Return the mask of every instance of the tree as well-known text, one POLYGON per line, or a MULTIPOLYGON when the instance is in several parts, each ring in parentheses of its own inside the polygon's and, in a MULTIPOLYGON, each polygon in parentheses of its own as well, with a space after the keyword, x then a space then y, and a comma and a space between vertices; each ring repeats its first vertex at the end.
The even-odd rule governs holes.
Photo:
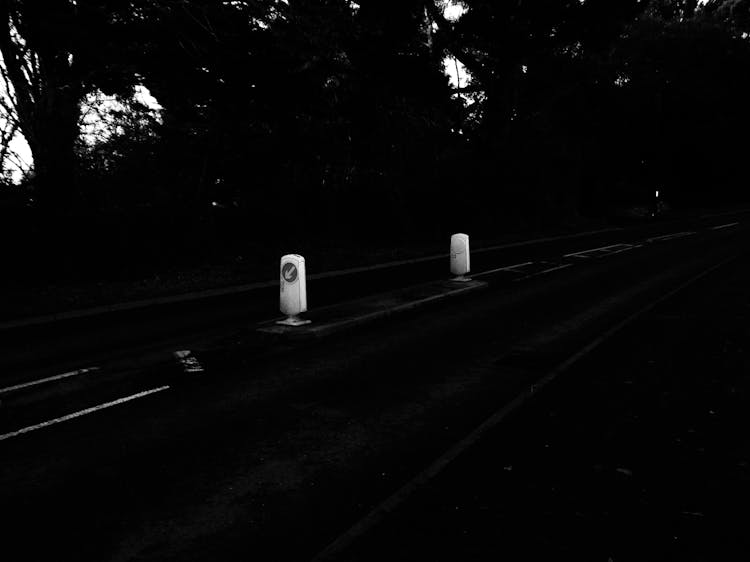
POLYGON ((270 216, 281 203, 281 193, 297 192, 304 209, 334 216, 352 216, 359 226, 362 217, 342 210, 365 200, 392 213, 406 208, 408 196, 439 174, 436 163, 454 121, 455 105, 442 69, 442 56, 427 46, 427 24, 421 0, 402 1, 294 0, 287 2, 267 1, 167 3, 151 11, 149 21, 157 28, 155 44, 137 64, 147 86, 165 108, 165 145, 170 147, 167 158, 184 201, 206 200, 219 190, 257 211, 258 219, 270 216))
POLYGON ((75 145, 78 135, 79 105, 85 94, 99 88, 115 91, 132 85, 125 77, 132 74, 123 63, 124 25, 133 18, 130 6, 112 2, 89 0, 60 0, 51 4, 30 0, 0 0, 0 74, 8 103, 3 108, 6 119, 23 133, 31 149, 34 161, 33 186, 39 202, 48 209, 70 208, 80 195, 76 186, 76 162, 75 145))
POLYGON ((728 15, 741 16, 737 9, 744 3, 739 1, 711 2, 702 8, 685 10, 685 2, 663 0, 656 3, 627 29, 613 49, 610 61, 620 80, 618 108, 623 118, 617 130, 624 163, 630 161, 626 168, 635 169, 632 163, 638 163, 643 170, 637 180, 653 189, 654 184, 663 186, 669 198, 674 202, 701 204, 739 196, 741 191, 745 145, 741 141, 750 125, 750 111, 746 102, 750 94, 750 76, 746 70, 750 61, 750 43, 736 30, 737 20, 728 20, 728 15))
POLYGON ((507 207, 544 208, 559 214, 562 207, 574 210, 586 165, 584 159, 595 160, 600 147, 594 139, 600 132, 607 95, 608 70, 604 61, 612 44, 623 30, 644 9, 643 2, 628 0, 613 3, 609 0, 554 0, 499 2, 487 0, 461 0, 467 12, 456 22, 447 21, 442 14, 443 1, 425 0, 426 9, 436 24, 435 45, 461 61, 473 78, 467 89, 476 101, 467 109, 471 116, 465 127, 477 158, 474 165, 476 182, 487 186, 483 199, 493 195, 507 207))
POLYGON ((738 32, 736 33, 747 40, 750 33, 750 0, 710 0, 703 6, 702 13, 707 17, 728 25, 738 32))

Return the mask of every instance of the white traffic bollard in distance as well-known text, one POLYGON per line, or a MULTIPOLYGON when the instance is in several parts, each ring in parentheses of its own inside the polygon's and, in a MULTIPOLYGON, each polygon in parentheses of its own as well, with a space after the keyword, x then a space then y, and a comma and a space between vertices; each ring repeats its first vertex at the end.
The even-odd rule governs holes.
POLYGON ((306 276, 304 257, 296 254, 282 256, 280 266, 280 311, 288 317, 284 320, 278 321, 277 324, 289 326, 298 326, 311 323, 311 320, 304 320, 298 317, 299 314, 307 311, 306 276))
POLYGON ((467 281, 471 280, 466 275, 470 270, 470 259, 469 236, 465 234, 460 233, 452 235, 450 249, 450 269, 452 274, 456 276, 453 280, 457 281, 467 281))

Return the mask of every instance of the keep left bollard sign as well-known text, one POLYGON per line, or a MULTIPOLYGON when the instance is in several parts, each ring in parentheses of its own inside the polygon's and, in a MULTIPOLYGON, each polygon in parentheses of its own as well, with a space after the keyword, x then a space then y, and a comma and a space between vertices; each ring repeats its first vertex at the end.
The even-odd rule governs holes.
POLYGON ((469 236, 462 233, 458 233, 451 236, 450 251, 450 270, 452 274, 456 276, 453 280, 460 281, 469 281, 470 279, 466 276, 470 271, 470 259, 469 236))
POLYGON ((278 324, 293 326, 308 324, 309 320, 300 319, 297 315, 307 311, 306 275, 304 258, 297 254, 289 254, 281 257, 280 270, 280 311, 288 317, 284 320, 279 321, 278 324))

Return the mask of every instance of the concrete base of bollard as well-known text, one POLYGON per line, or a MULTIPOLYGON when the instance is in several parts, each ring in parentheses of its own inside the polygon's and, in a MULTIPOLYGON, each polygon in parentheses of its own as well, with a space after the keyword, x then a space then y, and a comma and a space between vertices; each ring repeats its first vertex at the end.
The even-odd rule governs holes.
POLYGON ((468 282, 472 281, 472 279, 463 275, 459 275, 451 279, 451 281, 456 282, 468 282))
POLYGON ((306 320, 302 319, 295 315, 287 318, 283 320, 278 321, 275 323, 279 325, 290 326, 300 326, 310 324, 312 320, 306 320))

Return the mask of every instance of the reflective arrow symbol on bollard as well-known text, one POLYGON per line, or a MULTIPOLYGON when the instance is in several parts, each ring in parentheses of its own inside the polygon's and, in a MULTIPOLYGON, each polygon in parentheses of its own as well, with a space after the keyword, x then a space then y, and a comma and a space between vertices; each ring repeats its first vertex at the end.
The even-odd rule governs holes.
POLYGON ((288 326, 298 326, 309 324, 310 320, 299 319, 299 314, 307 311, 306 277, 305 262, 304 258, 297 254, 289 254, 281 257, 280 270, 280 311, 288 317, 284 320, 278 321, 277 324, 288 326))

